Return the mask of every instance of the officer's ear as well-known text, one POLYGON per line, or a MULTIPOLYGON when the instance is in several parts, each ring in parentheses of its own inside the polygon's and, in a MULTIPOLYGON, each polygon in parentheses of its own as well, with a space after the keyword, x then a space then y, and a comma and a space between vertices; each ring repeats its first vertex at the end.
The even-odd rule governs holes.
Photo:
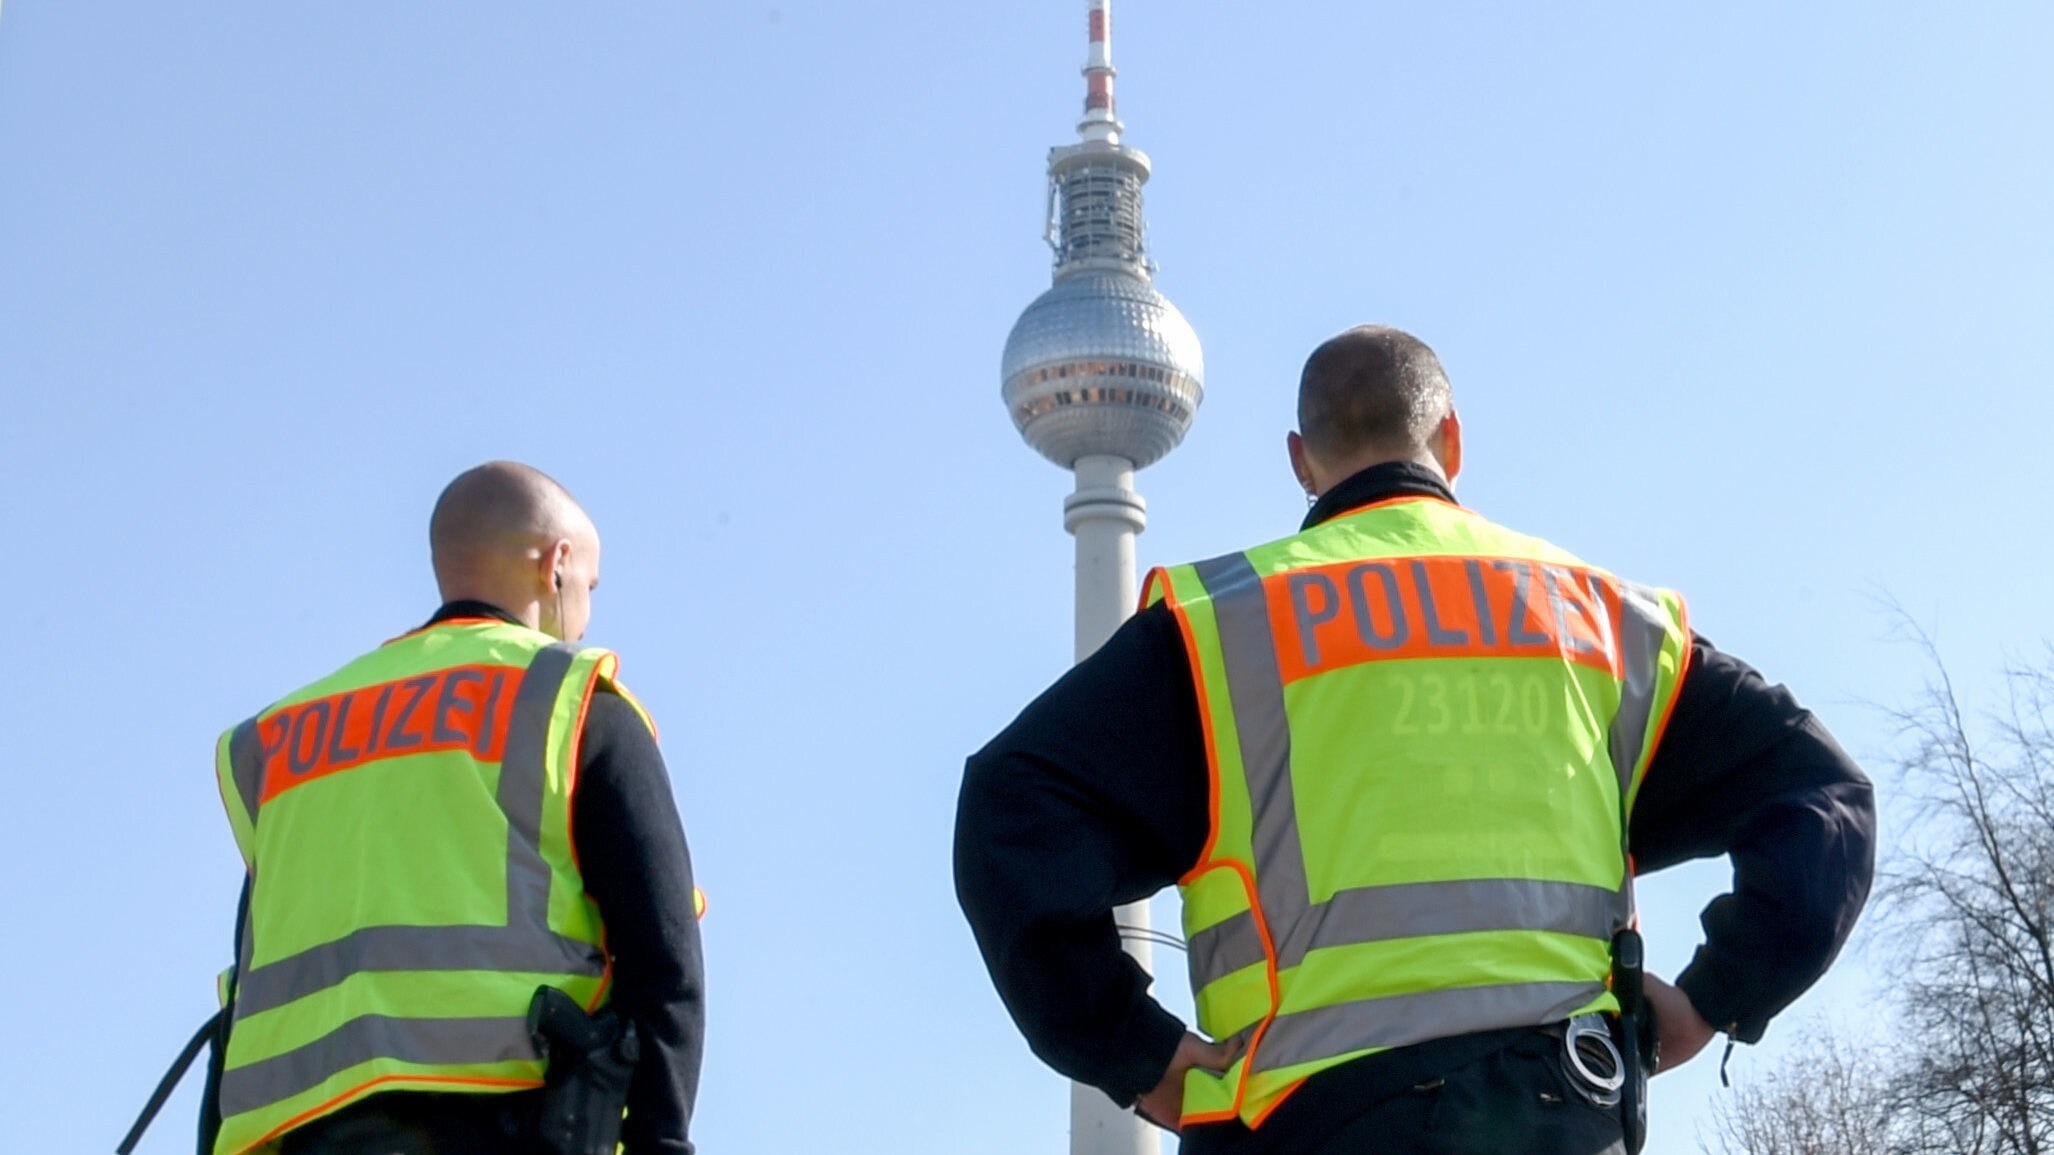
POLYGON ((1309 497, 1318 497, 1318 489, 1311 467, 1304 439, 1298 431, 1290 431, 1287 435, 1287 453, 1294 473, 1301 486, 1309 497))
POLYGON ((557 539, 542 549, 537 560, 537 575, 544 590, 552 592, 561 589, 561 580, 571 549, 571 543, 566 539, 557 539))
POLYGON ((1434 441, 1430 448, 1441 465, 1446 478, 1452 484, 1456 479, 1462 467, 1462 430, 1458 413, 1451 408, 1436 430, 1434 441))

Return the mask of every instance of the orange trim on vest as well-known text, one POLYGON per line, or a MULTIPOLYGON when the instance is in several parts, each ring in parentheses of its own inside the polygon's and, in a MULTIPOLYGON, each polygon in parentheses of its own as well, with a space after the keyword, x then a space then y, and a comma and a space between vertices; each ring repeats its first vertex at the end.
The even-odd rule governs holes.
POLYGON ((1159 567, 1150 571, 1144 587, 1144 598, 1159 582, 1164 598, 1183 639, 1197 697, 1208 767, 1208 834, 1196 864, 1179 882, 1180 886, 1204 871, 1215 850, 1219 828, 1221 780, 1213 731, 1213 725, 1202 665, 1194 633, 1164 569, 1159 567))
MULTIPOLYGON (((1209 822, 1207 839, 1197 864, 1179 880, 1179 885, 1189 886, 1207 872, 1225 867, 1234 871, 1241 879, 1251 916, 1263 946, 1270 1010, 1256 1027, 1242 1058, 1242 1071, 1230 1106, 1218 1112, 1180 1115, 1179 1126, 1224 1121, 1238 1117, 1252 1072, 1254 1055, 1281 1005, 1277 953, 1249 866, 1233 859, 1213 861, 1220 829, 1221 782, 1210 703, 1195 635, 1164 569, 1151 570, 1144 587, 1144 601, 1158 582, 1183 638, 1193 678, 1207 755, 1209 786, 1209 822)), ((1256 1126, 1300 1085, 1303 1080, 1288 1087, 1255 1121, 1256 1126)))
POLYGON ((1241 880, 1251 916, 1263 948, 1265 972, 1270 1001, 1268 1012, 1256 1026, 1241 1061, 1241 1074, 1236 1086, 1232 1104, 1225 1112, 1200 1115, 1180 1115, 1180 1124, 1222 1121, 1239 1115, 1253 1069, 1253 1059, 1261 1044, 1263 1037, 1280 1009, 1281 1001, 1277 951, 1259 900, 1259 894, 1252 873, 1246 864, 1229 858, 1204 864, 1187 877, 1193 879, 1213 869, 1226 868, 1233 870, 1241 880))
MULTIPOLYGON (((1688 676, 1694 656, 1694 638, 1690 630, 1687 603, 1679 607, 1678 623, 1683 641, 1681 659, 1678 674, 1668 700, 1663 707, 1658 726, 1649 744, 1647 756, 1650 771, 1680 696, 1682 687, 1688 676)), ((1640 785, 1644 785, 1645 777, 1644 773, 1640 785)))
POLYGON ((1251 1131, 1260 1128, 1271 1115, 1307 1081, 1310 1076, 1296 1080, 1282 1089, 1275 1098, 1256 1115, 1247 1125, 1251 1131))
POLYGON ((388 758, 464 749, 482 762, 499 761, 517 684, 523 671, 519 667, 469 665, 360 688, 279 708, 260 718, 257 725, 262 773, 259 806, 286 790, 324 776, 388 758))
POLYGON ((1157 566, 1152 568, 1144 575, 1141 592, 1136 609, 1137 613, 1148 608, 1151 603, 1151 596, 1159 584, 1163 590, 1165 599, 1173 600, 1172 588, 1168 580, 1166 567, 1157 566))
POLYGON ((401 1074, 383 1076, 370 1080, 294 1117, 239 1151, 235 1155, 253 1151, 281 1137, 289 1131, 338 1110, 363 1097, 384 1084, 399 1082, 417 1085, 457 1085, 501 1088, 515 1090, 539 1088, 544 1085, 541 1079, 512 1079, 506 1078, 401 1074))
POLYGON ((573 725, 565 768, 566 780, 566 829, 571 835, 570 850, 574 866, 579 866, 575 832, 575 799, 584 730, 592 697, 602 680, 609 680, 613 668, 617 668, 617 660, 612 662, 600 662, 601 668, 593 670, 593 676, 586 684, 573 725))
MULTIPOLYGON (((582 877, 575 832, 575 803, 578 768, 585 726, 592 697, 602 680, 609 680, 618 663, 616 658, 609 657, 601 660, 592 677, 586 680, 571 733, 566 762, 565 823, 570 842, 569 850, 573 864, 582 877)), ((606 941, 607 933, 603 918, 600 924, 600 948, 605 959, 604 968, 592 997, 584 1009, 589 1014, 595 1012, 609 997, 614 965, 613 955, 606 941)))

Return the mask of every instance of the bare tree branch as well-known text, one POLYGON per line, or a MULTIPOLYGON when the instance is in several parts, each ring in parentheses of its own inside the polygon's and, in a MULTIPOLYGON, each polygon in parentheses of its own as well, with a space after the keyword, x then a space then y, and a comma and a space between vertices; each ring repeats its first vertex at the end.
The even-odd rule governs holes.
POLYGON ((1888 860, 1870 933, 1893 959, 1899 980, 1888 995, 1899 1026, 1892 1047, 1879 1048, 1824 1034, 1808 1039, 1796 1060, 1718 1107, 1711 1150, 1728 1155, 1816 1155, 1877 1152, 1890 1155, 2054 1155, 2054 647, 2032 666, 2014 662, 2005 669, 2006 702, 1980 723, 1973 723, 1930 634, 1892 602, 1895 631, 1924 655, 1931 672, 1915 705, 1881 710, 1894 729, 1898 783, 1915 806, 1919 827, 1888 860))

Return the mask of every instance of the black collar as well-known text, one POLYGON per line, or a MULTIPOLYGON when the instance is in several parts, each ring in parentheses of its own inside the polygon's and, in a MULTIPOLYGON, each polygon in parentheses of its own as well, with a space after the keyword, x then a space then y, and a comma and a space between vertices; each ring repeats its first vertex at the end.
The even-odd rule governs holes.
POLYGON ((457 600, 443 604, 422 628, 453 620, 486 618, 517 625, 524 624, 515 616, 491 603, 475 600, 457 600))
POLYGON ((1429 497, 1455 503, 1454 494, 1446 481, 1433 469, 1415 462, 1403 461, 1378 464, 1359 471, 1331 488, 1319 498, 1306 515, 1301 532, 1366 505, 1401 497, 1429 497))

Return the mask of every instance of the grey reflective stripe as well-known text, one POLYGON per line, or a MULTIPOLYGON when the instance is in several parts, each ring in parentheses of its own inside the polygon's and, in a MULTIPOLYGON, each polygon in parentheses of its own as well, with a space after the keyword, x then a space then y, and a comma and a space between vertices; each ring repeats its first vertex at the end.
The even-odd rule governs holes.
POLYGON ((269 1106, 320 1086, 327 1078, 354 1065, 381 1058, 440 1067, 538 1059, 524 1017, 420 1019, 371 1015, 355 1018, 329 1034, 288 1052, 224 1071, 218 1098, 224 1118, 269 1106))
POLYGON ((1277 1016, 1265 1031, 1253 1061, 1255 1071, 1274 1070, 1365 1049, 1401 1047, 1432 1039, 1512 1026, 1549 1024, 1567 1019, 1605 992, 1603 983, 1547 982, 1436 990, 1347 1003, 1277 1016))
POLYGON ((1313 947, 1431 935, 1523 930, 1556 932, 1598 938, 1608 937, 1613 891, 1582 884, 1526 879, 1471 879, 1353 889, 1337 893, 1331 900, 1312 908, 1312 918, 1323 923, 1313 934, 1313 947))
POLYGON ((597 946, 534 928, 524 922, 511 926, 372 926, 247 972, 238 982, 236 1004, 238 1018, 255 1015, 329 988, 357 973, 373 971, 454 971, 477 970, 582 976, 603 974, 605 958, 597 946))
POLYGON ((263 768, 261 742, 258 733, 258 718, 251 718, 236 726, 229 739, 229 756, 231 771, 239 795, 245 807, 246 817, 254 824, 257 817, 261 798, 263 768))
POLYGON ((1666 617, 1656 596, 1643 587, 1621 580, 1618 584, 1621 606, 1619 643, 1622 686, 1620 706, 1609 731, 1608 749, 1619 781, 1622 805, 1632 786, 1634 772, 1645 746, 1647 729, 1652 716, 1660 656, 1667 637, 1666 617))
POLYGON ((557 641, 537 653, 523 675, 511 709, 496 799, 509 821, 509 835, 506 874, 508 923, 519 927, 522 913, 533 928, 546 929, 551 873, 540 853, 540 826, 547 784, 546 771, 553 711, 579 647, 557 641))
POLYGON ((558 642, 540 651, 525 670, 511 708, 496 800, 507 816, 509 826, 506 871, 508 924, 501 926, 374 926, 253 968, 250 928, 245 926, 235 1011, 238 1021, 324 990, 359 972, 486 970, 596 977, 604 973, 605 959, 600 947, 556 934, 549 926, 548 908, 551 874, 539 851, 551 717, 578 648, 558 642))
MULTIPOLYGON (((1479 879, 1392 885, 1344 890, 1325 902, 1303 906, 1297 916, 1311 924, 1306 950, 1421 936, 1498 931, 1545 931, 1607 940, 1613 931, 1618 892, 1586 884, 1520 879, 1479 879)), ((1192 936, 1188 946, 1195 983, 1200 986, 1265 959, 1252 914, 1245 912, 1192 936)), ((1304 955, 1279 957, 1280 969, 1300 964, 1304 955)))
POLYGON ((1190 934, 1187 941, 1188 966, 1194 991, 1234 972, 1265 960, 1266 956, 1252 912, 1243 911, 1215 925, 1190 934))
MULTIPOLYGON (((1246 555, 1237 553, 1199 563, 1194 568, 1213 606, 1245 780, 1249 788, 1253 822, 1252 842, 1261 901, 1274 920, 1272 928, 1304 923, 1278 915, 1302 910, 1310 901, 1290 773, 1290 730, 1267 604, 1261 580, 1246 555)), ((1275 944, 1285 957, 1302 957, 1304 943, 1286 941, 1275 944)))
MULTIPOLYGON (((1648 727, 1653 717, 1662 650, 1668 636, 1668 619, 1656 593, 1634 583, 1618 580, 1621 608, 1621 624, 1618 641, 1621 670, 1621 701, 1608 735, 1608 751, 1618 777, 1622 859, 1630 863, 1630 798, 1637 768, 1646 744, 1648 727)), ((1632 871, 1628 866, 1616 906, 1614 930, 1632 926, 1635 907, 1632 871)))

